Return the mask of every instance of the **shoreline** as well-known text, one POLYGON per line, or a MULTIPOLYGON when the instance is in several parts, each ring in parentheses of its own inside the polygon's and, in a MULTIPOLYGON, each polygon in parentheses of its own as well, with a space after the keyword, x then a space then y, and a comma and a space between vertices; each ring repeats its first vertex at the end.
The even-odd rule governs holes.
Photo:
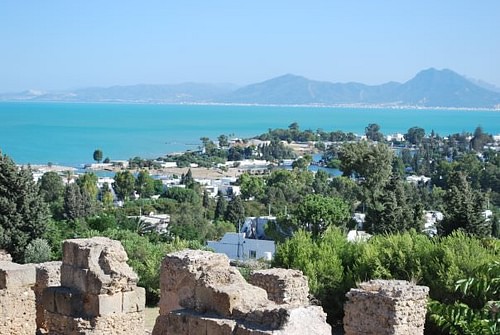
POLYGON ((0 103, 50 103, 73 104, 100 104, 145 105, 150 105, 191 106, 229 106, 268 107, 291 108, 326 108, 339 109, 343 108, 348 109, 367 109, 416 110, 431 110, 472 111, 485 111, 500 112, 500 108, 474 107, 453 107, 431 106, 407 105, 395 105, 373 104, 269 104, 251 103, 195 102, 177 102, 155 101, 131 101, 127 100, 119 101, 73 101, 51 100, 0 100, 0 103))

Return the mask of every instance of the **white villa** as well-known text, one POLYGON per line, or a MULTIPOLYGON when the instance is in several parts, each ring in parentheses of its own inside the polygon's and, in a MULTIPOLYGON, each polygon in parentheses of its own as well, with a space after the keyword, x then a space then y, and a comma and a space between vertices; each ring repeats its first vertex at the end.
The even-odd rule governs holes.
POLYGON ((260 259, 271 260, 275 252, 275 242, 268 240, 262 240, 246 238, 244 233, 226 233, 220 241, 207 241, 207 247, 214 249, 215 252, 225 254, 232 260, 237 260, 260 259))

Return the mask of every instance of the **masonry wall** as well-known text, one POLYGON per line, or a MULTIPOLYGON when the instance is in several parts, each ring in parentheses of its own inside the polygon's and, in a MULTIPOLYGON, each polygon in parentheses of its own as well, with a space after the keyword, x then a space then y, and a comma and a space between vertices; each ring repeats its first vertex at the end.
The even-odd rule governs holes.
POLYGON ((33 335, 36 330, 35 294, 32 288, 35 283, 35 269, 34 265, 22 265, 7 261, 0 261, 0 334, 33 335))
POLYGON ((278 304, 288 304, 309 305, 309 289, 307 279, 300 270, 288 270, 276 268, 263 270, 255 271, 250 275, 249 282, 251 284, 262 288, 268 293, 268 298, 278 304))
POLYGON ((43 295, 44 290, 49 287, 53 287, 60 286, 60 271, 62 263, 63 262, 58 261, 54 262, 50 262, 35 264, 36 274, 36 281, 35 285, 33 289, 35 293, 36 301, 36 327, 41 331, 46 331, 47 327, 44 313, 44 309, 42 301, 43 295))
POLYGON ((301 335, 306 334, 331 335, 331 328, 326 322, 326 315, 320 306, 312 306, 304 296, 309 289, 302 286, 308 283, 301 273, 293 270, 277 269, 254 277, 257 283, 263 283, 265 277, 273 282, 263 288, 247 283, 237 269, 229 265, 229 260, 226 255, 202 251, 187 250, 167 255, 162 263, 160 313, 153 331, 153 335, 214 335, 218 334, 257 335, 301 335), (278 303, 268 298, 269 293, 275 296, 278 303), (290 288, 293 294, 280 294, 290 288), (298 284, 295 292, 293 286, 287 283, 298 284), (285 284, 275 290, 272 286, 285 284), (295 297, 290 299, 283 297, 295 297))
POLYGON ((356 335, 360 334, 369 335, 405 335, 409 334, 416 335, 423 334, 425 320, 427 300, 429 290, 428 287, 415 285, 406 281, 390 280, 373 280, 358 285, 358 288, 352 289, 346 295, 348 299, 344 307, 345 315, 343 319, 345 335, 356 335))
POLYGON ((120 242, 100 237, 88 239, 82 239, 66 240, 63 245, 63 261, 61 265, 61 286, 48 287, 43 290, 42 301, 45 326, 48 334, 57 335, 107 335, 144 334, 144 322, 145 290, 137 286, 138 277, 127 264, 127 256, 120 242))

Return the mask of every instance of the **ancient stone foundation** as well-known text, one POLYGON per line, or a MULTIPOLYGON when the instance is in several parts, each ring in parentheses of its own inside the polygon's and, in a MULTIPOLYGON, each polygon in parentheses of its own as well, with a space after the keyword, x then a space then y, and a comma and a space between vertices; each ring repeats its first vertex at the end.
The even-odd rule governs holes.
POLYGON ((428 287, 414 285, 406 281, 401 281, 393 280, 389 281, 383 280, 373 280, 359 285, 357 289, 352 289, 346 295, 348 299, 344 307, 345 315, 343 319, 345 335, 405 335, 410 334, 414 335, 423 334, 428 293, 428 287))
POLYGON ((88 239, 65 240, 63 247, 63 259, 61 267, 61 286, 44 288, 42 300, 44 311, 44 324, 49 334, 60 335, 77 335, 92 334, 99 335, 130 334, 144 334, 144 319, 145 293, 144 289, 136 286, 138 277, 127 264, 127 255, 120 242, 100 237, 88 239))
POLYGON ((35 285, 33 289, 35 293, 36 301, 36 323, 37 329, 46 331, 47 329, 45 318, 44 307, 42 302, 43 300, 43 293, 46 288, 51 287, 60 286, 60 271, 62 262, 59 261, 55 262, 49 262, 37 264, 35 265, 36 271, 36 281, 35 285))
POLYGON ((263 288, 267 293, 269 299, 279 304, 304 305, 309 305, 309 290, 307 278, 298 270, 287 270, 276 268, 273 269, 261 270, 253 272, 250 276, 249 281, 250 284, 263 288))
POLYGON ((36 278, 35 271, 35 266, 31 264, 27 265, 22 265, 7 261, 0 261, 0 334, 32 335, 36 332, 35 309, 35 294, 32 288, 34 286, 36 278))
POLYGON ((230 266, 228 256, 209 252, 188 250, 167 255, 163 262, 161 272, 161 290, 160 313, 153 331, 153 335, 221 335, 230 334, 234 335, 297 334, 331 334, 331 328, 326 322, 326 316, 321 307, 310 305, 306 298, 309 290, 304 291, 304 282, 307 287, 307 280, 299 272, 281 269, 255 276, 254 282, 262 284, 262 288, 247 283, 237 269, 230 266), (274 284, 264 284, 264 277, 269 278, 274 284), (277 302, 267 299, 269 293, 277 302))

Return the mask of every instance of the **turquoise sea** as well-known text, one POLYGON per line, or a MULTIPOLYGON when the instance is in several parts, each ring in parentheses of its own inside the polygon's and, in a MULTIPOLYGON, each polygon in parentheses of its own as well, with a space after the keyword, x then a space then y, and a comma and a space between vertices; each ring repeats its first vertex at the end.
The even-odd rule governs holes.
POLYGON ((154 158, 168 153, 198 148, 200 137, 205 136, 215 140, 219 134, 233 135, 241 138, 254 136, 265 132, 270 128, 284 128, 297 121, 302 129, 322 129, 326 131, 341 130, 362 134, 369 123, 379 123, 384 134, 403 133, 412 126, 420 126, 428 132, 434 130, 442 136, 463 131, 472 132, 479 124, 487 133, 500 134, 500 111, 474 110, 354 108, 332 107, 248 106, 220 105, 180 105, 81 103, 41 103, 1 102, 0 107, 0 150, 13 158, 16 163, 45 164, 49 162, 74 166, 92 162, 93 151, 97 148, 103 150, 104 156, 113 159, 127 159, 135 156, 154 158))

